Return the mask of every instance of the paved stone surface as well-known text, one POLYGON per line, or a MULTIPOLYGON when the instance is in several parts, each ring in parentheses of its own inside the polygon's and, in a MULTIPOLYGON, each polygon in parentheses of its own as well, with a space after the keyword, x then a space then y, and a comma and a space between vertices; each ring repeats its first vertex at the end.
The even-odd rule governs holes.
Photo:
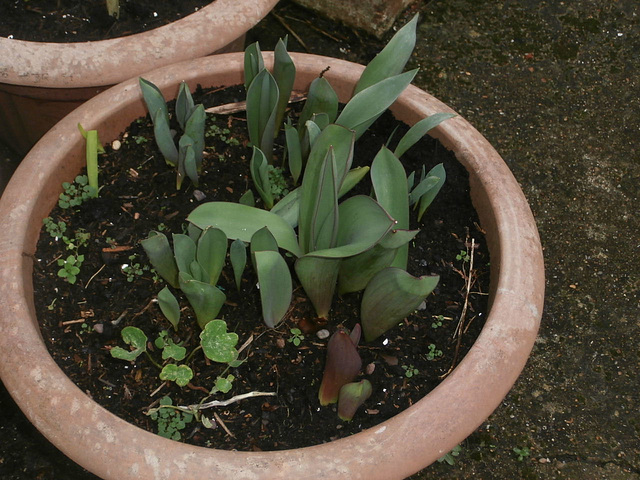
MULTIPOLYGON (((545 252, 547 275, 547 296, 540 335, 529 362, 518 382, 497 411, 462 444, 454 465, 435 463, 411 479, 640 479, 640 354, 639 277, 640 223, 638 219, 640 168, 640 4, 635 0, 511 1, 438 0, 416 4, 421 13, 418 47, 410 66, 422 68, 415 83, 455 108, 490 140, 514 172, 536 215, 545 252), (519 458, 513 448, 529 449, 530 455, 519 458)), ((72 470, 14 411, 0 430, 3 442, 24 441, 34 446, 12 478, 92 478, 72 470)), ((363 62, 368 54, 355 42, 320 47, 310 42, 309 50, 363 62)), ((10 406, 10 400, 0 391, 0 403, 10 406)), ((300 23, 290 23, 302 34, 300 23)))

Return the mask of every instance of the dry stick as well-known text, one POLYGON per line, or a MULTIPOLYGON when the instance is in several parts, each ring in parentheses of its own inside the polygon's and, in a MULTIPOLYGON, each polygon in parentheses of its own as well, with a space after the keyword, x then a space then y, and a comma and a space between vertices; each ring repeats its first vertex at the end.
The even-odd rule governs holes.
POLYGON ((228 406, 229 405, 248 398, 264 396, 274 396, 277 394, 274 392, 266 392, 254 391, 243 394, 237 395, 226 400, 216 400, 201 404, 196 404, 188 406, 180 406, 176 408, 188 412, 198 411, 214 407, 228 406))
POLYGON ((228 435, 234 438, 235 438, 235 436, 228 428, 220 416, 215 412, 213 414, 215 418, 217 423, 223 428, 228 435))
POLYGON ((308 48, 302 39, 296 33, 285 21, 282 17, 278 15, 273 12, 270 13, 283 25, 283 26, 301 45, 306 51, 306 52, 310 52, 308 48))
POLYGON ((462 337, 464 323, 468 306, 469 295, 471 290, 471 286, 473 274, 474 253, 475 247, 475 239, 472 238, 471 245, 471 249, 469 269, 466 279, 465 298, 459 321, 454 333, 454 338, 457 338, 454 358, 451 366, 447 372, 439 377, 441 379, 445 378, 454 368, 458 360, 462 337))
POLYGON ((100 268, 88 281, 84 288, 86 289, 95 277, 105 268, 106 264, 103 264, 100 268))
MULTIPOLYGON (((246 101, 240 101, 238 102, 228 103, 226 104, 215 106, 205 109, 205 113, 214 114, 227 115, 239 112, 246 111, 246 101)), ((299 92, 293 92, 290 99, 288 103, 293 103, 305 100, 307 95, 299 92)))

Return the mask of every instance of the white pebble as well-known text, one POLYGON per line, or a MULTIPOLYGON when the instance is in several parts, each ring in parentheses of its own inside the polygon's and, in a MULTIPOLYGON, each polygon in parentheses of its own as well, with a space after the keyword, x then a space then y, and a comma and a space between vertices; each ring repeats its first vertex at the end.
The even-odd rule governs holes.
POLYGON ((325 339, 329 337, 329 331, 326 329, 320 329, 316 334, 319 339, 325 339))
POLYGON ((113 150, 116 151, 120 149, 121 147, 121 142, 118 140, 114 140, 111 145, 113 150))

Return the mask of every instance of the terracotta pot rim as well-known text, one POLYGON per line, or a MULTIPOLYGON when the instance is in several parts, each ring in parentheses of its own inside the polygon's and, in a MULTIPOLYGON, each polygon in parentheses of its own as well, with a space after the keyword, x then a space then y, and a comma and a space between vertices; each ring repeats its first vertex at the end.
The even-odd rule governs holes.
MULTIPOLYGON (((532 348, 540 322, 544 292, 544 277, 542 252, 535 222, 518 184, 496 151, 466 120, 459 116, 442 124, 433 132, 469 170, 472 195, 490 246, 492 271, 491 306, 483 331, 461 363, 437 388, 405 411, 375 427, 334 442, 301 449, 269 452, 235 452, 207 449, 170 441, 127 423, 103 409, 81 392, 58 368, 46 350, 34 315, 31 278, 32 258, 41 222, 55 203, 62 179, 73 179, 83 162, 83 144, 75 128, 79 121, 87 128, 98 128, 103 142, 112 140, 132 119, 145 113, 135 78, 105 91, 68 115, 40 140, 19 167, 0 201, 0 216, 5 224, 0 234, 0 258, 3 262, 0 292, 0 375, 9 391, 34 425, 70 458, 104 478, 162 478, 187 474, 191 478, 275 479, 296 476, 307 478, 382 479, 404 478, 436 460, 471 433, 497 407, 519 375, 532 348), (31 196, 25 196, 24 182, 28 182, 31 196)), ((242 54, 227 54, 190 61, 144 74, 168 95, 176 95, 178 82, 185 79, 192 87, 201 82, 204 86, 242 84, 242 54)), ((306 54, 291 54, 298 70, 296 89, 304 89, 327 65, 332 67, 325 75, 343 102, 350 94, 363 67, 349 62, 306 54)), ((409 87, 392 108, 398 118, 410 124, 427 115, 452 109, 417 87, 409 87)))
POLYGON ((200 10, 169 24, 137 34, 98 41, 69 43, 36 42, 4 38, 0 38, 0 81, 5 84, 36 87, 59 88, 79 88, 112 85, 155 68, 206 55, 219 50, 243 35, 269 13, 278 0, 215 0, 200 10), (75 69, 80 69, 80 73, 72 73, 75 69))

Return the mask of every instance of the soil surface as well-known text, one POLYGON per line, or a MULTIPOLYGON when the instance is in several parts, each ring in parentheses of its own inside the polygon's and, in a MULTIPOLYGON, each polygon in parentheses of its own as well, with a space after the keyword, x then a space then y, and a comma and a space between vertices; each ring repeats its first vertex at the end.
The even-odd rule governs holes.
POLYGON ((15 0, 0 3, 0 36, 31 41, 60 43, 94 41, 125 36, 153 29, 182 18, 198 10, 212 1, 204 0, 159 1, 147 0, 120 0, 120 11, 118 19, 108 14, 104 0, 15 0))
MULTIPOLYGON (((182 302, 183 318, 176 334, 152 300, 163 286, 149 270, 148 260, 139 242, 155 229, 167 234, 184 232, 186 216, 199 204, 210 200, 235 202, 253 185, 248 175, 250 154, 243 111, 227 116, 208 116, 206 155, 198 189, 187 179, 179 192, 175 188, 175 169, 167 166, 153 139, 153 128, 146 118, 134 122, 120 140, 122 146, 100 158, 101 196, 70 208, 55 208, 50 217, 56 222, 64 221, 69 239, 79 232, 91 235, 87 246, 79 249, 85 260, 74 286, 58 276, 57 260, 70 254, 63 242, 42 231, 36 255, 40 267, 34 275, 38 315, 52 355, 67 374, 99 403, 130 422, 155 432, 158 427, 145 413, 167 394, 175 405, 192 405, 204 400, 220 400, 252 391, 275 392, 274 396, 247 400, 205 413, 214 425, 205 429, 195 421, 182 431, 182 439, 194 444, 241 450, 269 450, 302 447, 329 441, 373 426, 405 409, 434 388, 466 352, 483 326, 488 286, 488 254, 468 192, 468 175, 452 154, 428 137, 402 156, 407 172, 443 163, 448 174, 446 183, 418 226, 414 215, 412 228, 422 229, 410 248, 409 272, 416 276, 440 275, 441 281, 422 309, 375 341, 359 345, 365 373, 356 379, 367 378, 374 385, 374 393, 350 424, 340 421, 334 407, 320 407, 317 396, 325 360, 327 339, 322 332, 333 333, 339 325, 352 329, 357 321, 361 294, 349 294, 335 300, 329 322, 316 319, 312 306, 295 280, 293 307, 277 329, 268 329, 262 322, 256 275, 249 269, 245 274, 240 293, 235 289, 231 267, 226 266, 219 284, 228 297, 220 316, 240 338, 239 345, 251 341, 240 357, 246 362, 232 370, 206 361, 200 351, 188 364, 197 374, 185 389, 158 379, 159 370, 142 355, 134 364, 110 357, 109 350, 116 345, 125 346, 119 336, 124 326, 137 326, 147 335, 152 356, 161 364, 160 353, 151 343, 164 331, 190 353, 198 344, 200 330, 187 302, 182 302), (208 396, 218 375, 234 375, 233 389, 226 395, 208 396), (293 327, 304 332, 299 345, 293 345, 293 327), (455 332, 462 314, 463 337, 458 341, 455 332), (468 295, 465 282, 471 268, 472 288, 468 295), (475 246, 471 265, 472 240, 475 246)), ((357 143, 354 167, 368 165, 397 125, 396 140, 407 130, 386 113, 357 143)), ((207 107, 244 99, 244 89, 215 90, 195 97, 207 107)), ((348 195, 368 194, 372 187, 367 178, 348 195)))

